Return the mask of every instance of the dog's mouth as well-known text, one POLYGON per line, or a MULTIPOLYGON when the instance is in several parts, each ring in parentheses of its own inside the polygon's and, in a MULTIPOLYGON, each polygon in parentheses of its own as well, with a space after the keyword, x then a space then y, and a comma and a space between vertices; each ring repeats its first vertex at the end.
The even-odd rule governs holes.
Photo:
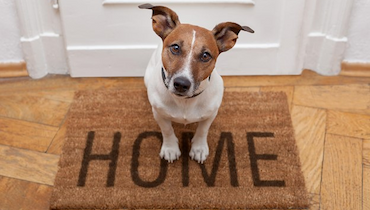
POLYGON ((166 87, 171 94, 179 98, 192 98, 196 96, 201 94, 204 90, 205 87, 201 86, 201 82, 193 82, 187 90, 185 90, 181 88, 176 88, 175 85, 174 79, 171 78, 173 77, 169 75, 167 78, 164 75, 163 77, 164 73, 162 73, 163 81, 166 87))
POLYGON ((182 93, 175 90, 171 91, 173 95, 174 95, 181 98, 192 98, 198 95, 204 91, 202 90, 199 91, 198 89, 199 85, 198 86, 197 84, 196 89, 194 89, 194 90, 190 92, 186 92, 182 93))
POLYGON ((176 95, 175 96, 181 97, 185 97, 186 95, 179 93, 172 93, 176 95))
POLYGON ((173 91, 175 92, 171 92, 176 96, 181 97, 192 97, 190 96, 186 93, 180 93, 176 91, 173 91))
POLYGON ((178 93, 174 93, 175 95, 181 97, 185 97, 186 95, 178 93))

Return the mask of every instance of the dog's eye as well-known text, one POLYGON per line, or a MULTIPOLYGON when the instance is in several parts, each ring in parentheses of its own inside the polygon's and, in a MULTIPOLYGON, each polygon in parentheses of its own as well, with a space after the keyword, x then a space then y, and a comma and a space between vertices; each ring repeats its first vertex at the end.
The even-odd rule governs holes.
POLYGON ((211 60, 212 56, 207 52, 203 52, 205 53, 202 53, 200 59, 202 60, 200 61, 207 62, 210 60, 211 60))
POLYGON ((179 55, 181 51, 180 46, 176 44, 175 44, 171 46, 170 45, 170 49, 171 53, 175 55, 179 55))

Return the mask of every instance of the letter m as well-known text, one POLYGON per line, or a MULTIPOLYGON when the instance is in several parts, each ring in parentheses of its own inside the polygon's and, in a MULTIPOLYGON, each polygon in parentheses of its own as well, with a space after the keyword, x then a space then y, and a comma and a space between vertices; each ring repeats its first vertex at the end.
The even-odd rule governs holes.
MULTIPOLYGON (((199 164, 204 180, 208 186, 215 186, 215 183, 217 172, 218 171, 222 155, 222 151, 225 143, 226 142, 228 157, 229 166, 230 180, 230 184, 234 187, 239 186, 237 174, 237 170, 236 165, 234 144, 232 134, 229 132, 222 132, 217 146, 215 156, 213 160, 212 168, 210 174, 207 170, 204 164, 199 164)), ((190 159, 184 156, 182 170, 183 186, 189 186, 189 169, 188 160, 190 159)), ((182 149, 186 155, 189 153, 189 142, 193 137, 193 133, 182 133, 182 149)))

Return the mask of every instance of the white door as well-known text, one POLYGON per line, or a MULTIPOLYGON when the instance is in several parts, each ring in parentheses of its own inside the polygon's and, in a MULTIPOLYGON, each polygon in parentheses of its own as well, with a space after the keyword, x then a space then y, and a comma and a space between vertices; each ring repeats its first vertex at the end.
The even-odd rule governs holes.
POLYGON ((131 0, 59 0, 60 11, 63 25, 65 41, 70 68, 70 72, 73 77, 114 76, 143 76, 146 66, 153 51, 161 40, 151 29, 151 10, 138 10, 138 5, 145 3, 167 6, 177 13, 182 23, 188 23, 201 26, 211 30, 216 24, 227 21, 231 21, 251 27, 255 32, 254 34, 240 32, 236 46, 231 50, 222 54, 219 58, 217 65, 219 73, 223 75, 274 75, 301 74, 303 63, 301 44, 301 35, 302 22, 304 14, 305 0, 167 0, 157 1, 149 0, 145 1, 131 0))

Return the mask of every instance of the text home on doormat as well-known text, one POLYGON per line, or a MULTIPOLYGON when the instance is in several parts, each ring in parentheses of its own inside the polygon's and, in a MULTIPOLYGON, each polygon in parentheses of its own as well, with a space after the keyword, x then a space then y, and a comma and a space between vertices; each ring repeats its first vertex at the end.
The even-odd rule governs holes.
POLYGON ((308 208, 308 200, 301 169, 286 97, 284 93, 269 92, 263 93, 233 92, 225 92, 223 102, 218 115, 210 129, 208 139, 210 154, 204 165, 190 159, 188 155, 197 124, 186 125, 174 124, 182 155, 174 164, 158 158, 162 139, 160 130, 152 115, 145 90, 128 91, 112 90, 108 91, 86 91, 77 93, 68 115, 66 140, 61 157, 51 202, 51 209, 86 208, 308 208))

